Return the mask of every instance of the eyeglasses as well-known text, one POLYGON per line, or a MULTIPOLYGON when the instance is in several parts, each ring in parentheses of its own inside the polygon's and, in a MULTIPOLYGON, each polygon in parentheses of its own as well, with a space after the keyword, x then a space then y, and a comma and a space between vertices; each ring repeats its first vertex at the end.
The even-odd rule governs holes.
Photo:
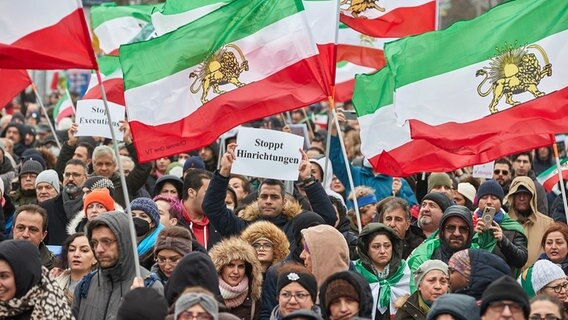
POLYGON ((183 311, 178 317, 179 320, 194 320, 192 319, 201 320, 212 320, 213 318, 212 316, 205 312, 194 313, 187 311, 183 311))
POLYGON ((310 294, 303 292, 299 292, 294 294, 289 292, 283 292, 279 294, 281 295, 280 296, 283 300, 288 301, 293 297, 295 298, 297 302, 304 302, 310 295, 310 294))
POLYGON ((553 289, 555 293, 561 293, 563 289, 564 290, 567 290, 568 288, 568 282, 564 282, 564 283, 556 285, 557 286, 544 286, 547 288, 551 288, 553 289))
POLYGON ((457 230, 455 229, 459 230, 459 233, 463 234, 469 232, 469 228, 466 226, 447 225, 446 225, 444 228, 447 232, 453 233, 457 230))
POLYGON ((560 318, 551 314, 544 315, 538 314, 532 314, 534 315, 530 315, 529 320, 560 320, 560 318))
POLYGON ((519 304, 515 303, 494 302, 489 304, 489 308, 493 311, 497 313, 501 313, 504 311, 505 307, 508 307, 511 313, 516 314, 522 313, 523 312, 522 308, 519 304))
POLYGON ((158 264, 162 265, 169 264, 173 266, 177 265, 177 264, 181 258, 181 257, 178 256, 170 257, 157 256, 155 260, 158 264))
POLYGON ((509 171, 507 170, 503 170, 495 169, 494 172, 495 175, 508 175, 509 173, 509 171))
POLYGON ((93 249, 95 249, 97 248, 99 244, 104 248, 108 248, 114 243, 118 240, 116 240, 111 239, 106 238, 99 240, 92 240, 91 239, 90 244, 93 249))
POLYGON ((270 243, 254 243, 252 246, 257 250, 264 248, 265 249, 269 250, 273 248, 273 245, 270 243))

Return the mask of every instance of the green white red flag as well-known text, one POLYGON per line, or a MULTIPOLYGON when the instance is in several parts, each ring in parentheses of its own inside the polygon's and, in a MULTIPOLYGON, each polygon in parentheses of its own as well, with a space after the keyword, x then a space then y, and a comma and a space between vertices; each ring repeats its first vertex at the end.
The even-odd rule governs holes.
POLYGON ((31 80, 26 70, 8 69, 0 69, 0 88, 3 88, 0 92, 0 109, 3 108, 7 104, 18 94, 31 84, 31 80))
POLYGON ((140 161, 146 161, 202 147, 211 143, 223 133, 244 122, 318 102, 326 98, 326 88, 318 58, 319 53, 310 33, 301 1, 283 0, 236 0, 174 31, 148 41, 120 46, 120 61, 124 75, 125 97, 129 120, 140 161))
MULTIPOLYGON (((555 165, 548 169, 537 176, 537 181, 544 187, 547 192, 551 192, 554 186, 558 184, 559 180, 558 171, 558 167, 555 165)), ((568 158, 565 158, 560 161, 560 168, 562 175, 564 181, 568 181, 568 158)))
POLYGON ((152 23, 157 35, 159 36, 175 30, 197 19, 218 9, 233 0, 194 0, 190 1, 184 0, 167 0, 161 9, 153 12, 151 16, 152 23))
POLYGON ((97 64, 92 47, 91 41, 80 1, 70 0, 37 1, 33 0, 2 0, 0 4, 0 68, 11 69, 35 69, 39 70, 76 68, 81 69, 96 69, 97 64))
POLYGON ((340 10, 341 14, 340 19, 341 22, 362 33, 374 37, 401 37, 418 34, 435 30, 436 28, 437 5, 435 0, 342 0, 340 10))
MULTIPOLYGON (((102 82, 105 92, 107 100, 119 105, 125 106, 124 93, 124 86, 122 70, 120 65, 119 58, 116 56, 108 55, 110 56, 102 56, 98 58, 98 63, 101 74, 102 82)), ((100 91, 100 87, 96 75, 92 72, 88 88, 82 99, 102 99, 102 95, 100 91)))
POLYGON ((73 116, 75 112, 74 111, 74 106, 69 94, 66 89, 66 94, 62 95, 55 106, 53 112, 53 118, 57 125, 64 118, 73 116))

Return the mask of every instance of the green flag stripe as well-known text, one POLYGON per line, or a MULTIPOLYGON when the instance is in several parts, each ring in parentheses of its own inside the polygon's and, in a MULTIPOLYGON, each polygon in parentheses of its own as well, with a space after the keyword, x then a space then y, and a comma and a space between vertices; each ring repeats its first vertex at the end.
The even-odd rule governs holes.
POLYGON ((266 0, 262 1, 237 0, 199 19, 172 32, 148 41, 125 45, 120 47, 120 61, 124 75, 125 91, 166 77, 201 63, 225 44, 233 42, 255 33, 267 26, 304 9, 300 0, 288 1, 266 0), (248 20, 247 15, 255 18, 248 20))
POLYGON ((168 0, 164 5, 161 13, 165 15, 169 15, 181 13, 199 8, 205 6, 211 5, 216 3, 223 2, 228 3, 233 0, 221 0, 217 1, 213 0, 190 0, 192 1, 184 0, 168 0))
MULTIPOLYGON (((537 178, 537 180, 544 182, 545 181, 549 178, 550 178, 551 174, 557 174, 557 172, 555 172, 557 168, 556 164, 555 164, 540 174, 539 175, 537 178)), ((565 159, 561 159, 560 163, 561 167, 567 163, 568 162, 568 158, 563 158, 565 159)))
POLYGON ((356 80, 352 100, 354 107, 359 117, 375 113, 380 107, 393 104, 393 93, 394 83, 392 75, 389 69, 386 67, 372 74, 360 74, 355 77, 356 80))
POLYGON ((487 13, 475 19, 456 23, 447 29, 406 38, 385 45, 385 55, 396 81, 396 88, 418 81, 487 60, 493 57, 497 54, 496 46, 502 48, 507 44, 520 46, 533 43, 545 37, 568 29, 568 6, 566 0, 517 0, 502 4, 492 9, 487 13))
POLYGON ((120 65, 119 58, 115 56, 102 56, 97 59, 99 67, 100 70, 103 75, 107 76, 120 69, 120 65))
POLYGON ((96 6, 91 8, 91 23, 92 29, 95 29, 102 24, 107 21, 118 18, 131 16, 141 20, 149 22, 151 19, 151 14, 154 8, 161 8, 162 5, 141 5, 121 6, 111 5, 105 4, 107 5, 96 6))

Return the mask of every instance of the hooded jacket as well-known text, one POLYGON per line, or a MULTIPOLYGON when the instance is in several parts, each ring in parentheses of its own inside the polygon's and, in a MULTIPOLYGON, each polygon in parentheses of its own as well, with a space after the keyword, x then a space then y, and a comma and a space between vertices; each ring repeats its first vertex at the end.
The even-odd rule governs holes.
POLYGON ((503 259, 483 249, 468 249, 470 260, 471 270, 471 274, 466 287, 458 290, 454 293, 466 294, 480 301, 482 294, 489 285, 496 280, 505 275, 512 276, 511 270, 503 259))
POLYGON ((330 315, 330 311, 325 307, 331 301, 327 301, 325 295, 328 286, 332 281, 340 279, 347 281, 359 294, 359 313, 356 315, 361 318, 371 318, 373 306, 373 298, 369 284, 358 273, 350 271, 341 271, 343 272, 338 272, 328 277, 321 286, 319 292, 320 302, 322 315, 324 319, 329 319, 330 315))
POLYGON ((474 298, 461 294, 446 294, 439 297, 434 303, 427 316, 427 320, 431 320, 436 319, 438 315, 445 314, 450 314, 456 320, 480 320, 480 310, 474 298))
POLYGON ((371 258, 368 254, 369 245, 377 233, 387 235, 392 244, 392 256, 389 262, 389 272, 385 279, 394 279, 397 275, 402 276, 390 287, 390 302, 388 308, 380 312, 376 312, 379 307, 381 290, 385 290, 381 287, 380 282, 371 283, 367 280, 371 286, 374 304, 378 307, 372 311, 375 313, 374 319, 387 319, 396 314, 395 302, 400 298, 410 293, 410 270, 402 257, 403 249, 403 243, 396 232, 391 228, 381 223, 371 223, 364 227, 358 239, 357 248, 360 259, 355 264, 355 270, 366 278, 363 274, 373 274, 377 278, 377 274, 371 258))
POLYGON ((340 271, 347 271, 349 268, 349 250, 345 239, 341 233, 333 227, 328 225, 318 225, 301 231, 304 240, 308 248, 311 257, 312 267, 311 273, 315 276, 319 287, 324 281, 330 275, 340 271))
MULTIPOLYGON (((213 175, 203 201, 202 207, 203 211, 218 232, 224 237, 236 235, 240 234, 250 223, 260 220, 270 221, 283 230, 291 244, 293 240, 293 233, 292 228, 293 222, 297 216, 305 212, 297 201, 291 198, 287 198, 281 213, 277 216, 273 217, 263 217, 257 202, 252 203, 245 208, 242 213, 242 218, 236 216, 231 210, 227 209, 224 203, 229 182, 229 178, 221 176, 217 170, 213 175)), ((328 225, 334 225, 336 218, 335 210, 321 184, 317 183, 313 183, 305 188, 306 193, 314 212, 318 213, 328 225)))
POLYGON ((227 310, 241 319, 259 319, 260 309, 260 303, 262 284, 262 268, 256 254, 256 250, 244 240, 234 237, 224 240, 218 243, 210 250, 209 254, 214 264, 218 275, 221 277, 223 268, 235 260, 241 260, 245 262, 245 274, 249 281, 249 291, 245 300, 241 305, 227 310))
POLYGON ((240 237, 251 245, 259 239, 263 237, 266 238, 272 242, 273 250, 273 259, 271 265, 284 260, 290 252, 290 244, 283 231, 270 222, 264 221, 259 221, 250 225, 242 232, 240 237))
POLYGON ((331 189, 331 184, 333 179, 333 175, 332 163, 325 157, 317 159, 310 159, 309 162, 315 164, 319 167, 322 174, 323 180, 321 183, 325 190, 328 195, 335 197, 341 201, 345 206, 345 201, 342 195, 336 192, 331 189), (327 159, 327 170, 324 175, 326 163, 327 159))
POLYGON ((14 143, 13 148, 13 153, 19 158, 22 154, 27 148, 25 145, 25 134, 24 125, 17 123, 12 122, 8 124, 2 133, 2 137, 6 137, 6 133, 9 128, 14 127, 18 130, 19 133, 21 138, 19 142, 18 143, 14 143))
POLYGON ((535 185, 532 179, 528 177, 517 177, 512 181, 509 193, 506 197, 505 202, 510 204, 509 215, 512 219, 519 221, 525 231, 525 234, 528 239, 528 258, 524 266, 526 268, 534 264, 542 250, 541 245, 541 241, 544 234, 547 229, 554 221, 549 217, 538 211, 537 207, 536 190, 535 185), (529 190, 532 196, 530 201, 530 205, 532 213, 522 222, 523 218, 519 212, 514 208, 514 193, 518 190, 520 186, 523 186, 529 190))
MULTIPOLYGON (((112 267, 103 269, 99 267, 95 272, 90 281, 86 296, 81 296, 80 291, 81 283, 78 284, 73 303, 73 314, 77 319, 88 320, 116 319, 117 312, 122 297, 128 292, 136 275, 132 242, 129 229, 128 220, 128 216, 122 212, 115 211, 110 213, 97 216, 93 221, 98 221, 104 223, 112 232, 116 237, 119 255, 117 263, 112 267)), ((158 280, 151 286, 162 295, 163 292, 163 286, 158 280)), ((87 239, 92 240, 92 224, 89 224, 87 230, 87 239)), ((149 275, 149 271, 140 267, 141 276, 144 278, 149 275)))

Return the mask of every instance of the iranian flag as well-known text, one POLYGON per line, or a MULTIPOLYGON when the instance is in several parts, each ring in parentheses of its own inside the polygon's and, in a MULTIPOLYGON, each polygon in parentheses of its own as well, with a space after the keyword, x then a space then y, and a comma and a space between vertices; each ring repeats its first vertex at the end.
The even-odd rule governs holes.
POLYGON ((436 28, 437 5, 435 0, 341 0, 340 13, 341 11, 340 21, 364 34, 375 37, 401 37, 418 34, 435 30, 436 28))
POLYGON ((467 166, 489 162, 501 156, 494 145, 501 145, 512 154, 518 139, 524 138, 539 146, 546 146, 552 144, 549 135, 512 135, 498 136, 484 144, 480 152, 476 153, 467 152, 460 149, 452 150, 446 150, 439 148, 425 140, 411 138, 408 126, 398 126, 393 101, 393 78, 389 69, 386 67, 373 74, 356 76, 355 91, 353 97, 353 104, 357 112, 361 131, 361 150, 363 154, 370 162, 376 171, 392 176, 398 177, 420 172, 447 172, 467 166))
POLYGON ((152 13, 151 18, 156 34, 159 36, 175 30, 216 10, 233 0, 194 0, 190 1, 184 0, 167 0, 161 9, 152 13))
POLYGON ((0 88, 3 88, 0 92, 0 109, 10 102, 13 98, 31 84, 31 80, 26 70, 22 70, 0 69, 0 88))
POLYGON ((95 69, 97 65, 80 1, 73 0, 54 0, 48 1, 26 0, 2 0, 0 4, 0 68, 13 69, 66 69, 70 68, 89 69, 95 69))
MULTIPOLYGON (((543 186, 547 192, 551 192, 554 186, 558 184, 559 180, 558 169, 559 168, 555 165, 540 174, 537 178, 538 182, 543 185, 543 186)), ((560 161, 560 167, 562 175, 564 181, 568 181, 568 158, 565 158, 560 161)))
MULTIPOLYGON (((568 127, 564 118, 567 108, 564 89, 568 84, 568 2, 561 0, 540 1, 518 0, 504 3, 475 19, 454 24, 448 29, 403 39, 386 45, 384 53, 395 78, 396 102, 395 109, 399 122, 410 121, 413 138, 427 139, 438 146, 448 150, 462 149, 473 154, 482 151, 482 143, 488 143, 498 135, 521 134, 566 132, 568 127), (543 128, 543 122, 535 121, 546 106, 550 109, 542 114, 550 120, 543 128), (462 143, 451 140, 468 136, 462 143), (463 124, 473 121, 480 121, 457 127, 455 123, 463 124), (514 131, 506 131, 514 126, 514 131)), ((537 147, 530 138, 515 140, 516 152, 537 147)))
POLYGON ((53 118, 57 125, 58 125, 60 121, 64 118, 68 117, 72 117, 75 113, 74 108, 74 106, 69 94, 68 93, 66 89, 66 94, 63 95, 59 100, 54 108, 53 113, 53 118))
POLYGON ((335 92, 335 101, 340 102, 345 102, 351 100, 353 94, 355 82, 355 76, 358 74, 371 73, 377 70, 376 69, 367 67, 360 66, 356 64, 345 61, 339 61, 337 65, 335 81, 336 85, 335 92))
POLYGON ((131 42, 143 29, 151 20, 151 12, 160 6, 154 5, 142 5, 118 6, 113 3, 91 7, 91 27, 98 40, 98 44, 103 53, 107 55, 117 55, 119 46, 131 42))
MULTIPOLYGON (((107 100, 125 107, 123 75, 118 56, 108 56, 102 56, 98 58, 98 63, 102 78, 102 83, 106 94, 107 100)), ((87 91, 86 92, 82 99, 102 99, 102 95, 100 91, 100 87, 95 73, 92 73, 87 91)))
POLYGON ((325 85, 318 59, 318 50, 310 35, 302 2, 298 0, 236 0, 197 20, 174 31, 148 41, 120 46, 120 60, 124 76, 126 107, 140 161, 146 161, 199 148, 213 142, 221 134, 242 123, 314 103, 326 98, 325 85))

